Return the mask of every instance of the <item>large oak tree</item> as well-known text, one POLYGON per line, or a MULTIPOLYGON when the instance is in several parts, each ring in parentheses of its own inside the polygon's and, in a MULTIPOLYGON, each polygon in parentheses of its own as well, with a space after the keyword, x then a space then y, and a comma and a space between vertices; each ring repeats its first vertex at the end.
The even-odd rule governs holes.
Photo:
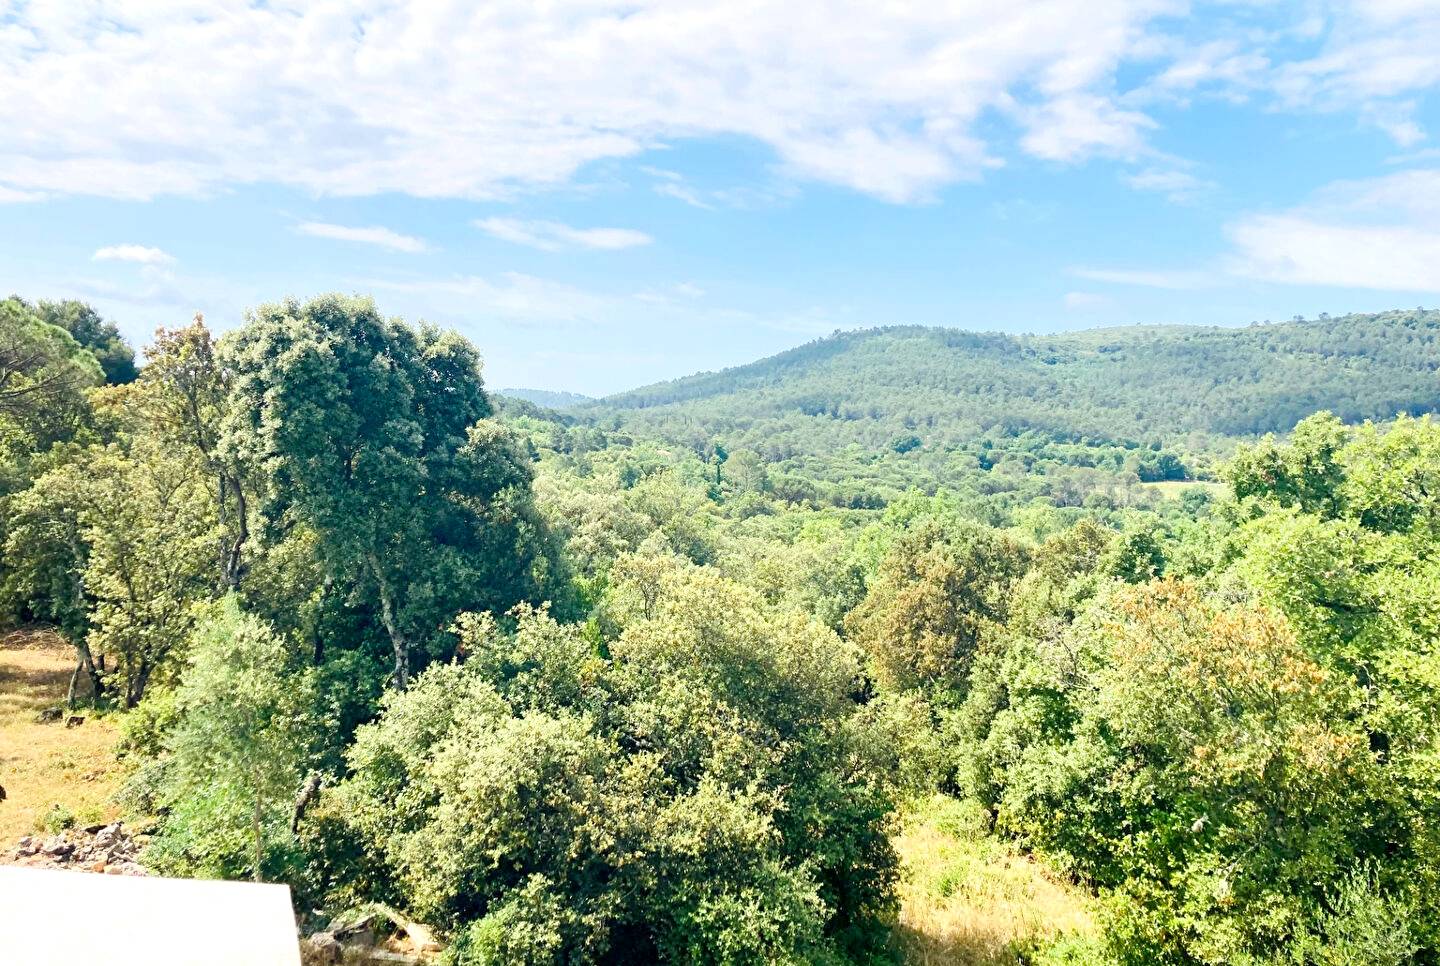
POLYGON ((330 294, 302 304, 293 300, 261 306, 222 348, 222 363, 232 372, 234 400, 220 442, 266 481, 267 515, 311 528, 327 571, 355 606, 376 606, 394 652, 394 682, 403 687, 410 677, 413 651, 441 654, 449 648, 448 623, 461 610, 502 610, 539 592, 545 539, 530 496, 532 473, 528 454, 493 420, 475 348, 458 334, 383 318, 371 300, 330 294))

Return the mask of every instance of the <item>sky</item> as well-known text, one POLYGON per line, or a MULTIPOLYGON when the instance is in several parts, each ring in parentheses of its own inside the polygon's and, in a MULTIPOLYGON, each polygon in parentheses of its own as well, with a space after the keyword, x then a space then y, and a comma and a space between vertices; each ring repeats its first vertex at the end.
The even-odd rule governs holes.
POLYGON ((1156 322, 1220 324, 1440 304, 1440 0, 1185 1, 1173 0, 728 0, 557 0, 403 3, 387 0, 239 3, 175 0, 0 2, 0 292, 90 301, 140 347, 158 327, 186 324, 198 310, 219 331, 239 324, 250 306, 330 291, 373 295, 382 312, 457 328, 481 348, 489 385, 603 393, 749 361, 838 330, 905 322, 1017 333, 1156 322))

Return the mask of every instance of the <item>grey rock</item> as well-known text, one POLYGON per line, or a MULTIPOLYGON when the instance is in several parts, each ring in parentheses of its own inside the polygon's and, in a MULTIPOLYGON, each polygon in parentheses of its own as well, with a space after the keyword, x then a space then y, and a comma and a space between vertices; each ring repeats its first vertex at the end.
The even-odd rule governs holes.
POLYGON ((344 962, 344 948, 334 935, 326 932, 320 932, 301 941, 302 963, 306 966, 330 966, 344 962))
POLYGON ((58 859, 68 858, 75 850, 76 846, 61 836, 57 836, 46 840, 39 850, 44 854, 58 859))

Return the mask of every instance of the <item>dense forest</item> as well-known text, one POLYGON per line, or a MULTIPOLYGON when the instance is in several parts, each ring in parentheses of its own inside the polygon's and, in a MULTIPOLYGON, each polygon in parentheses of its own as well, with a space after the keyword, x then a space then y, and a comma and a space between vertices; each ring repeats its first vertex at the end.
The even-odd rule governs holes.
POLYGON ((776 473, 791 472, 822 487, 821 500, 839 503, 883 502, 914 486, 930 492, 1010 460, 1024 476, 1050 475, 1058 502, 1082 500, 1098 479, 1119 470, 1149 481, 1208 476, 1236 439, 1287 430, 1307 415, 1326 408, 1348 423, 1430 412, 1440 403, 1440 312, 1417 310, 1234 327, 1137 326, 1049 336, 1013 336, 911 326, 839 333, 749 365, 641 388, 570 410, 591 423, 700 448, 716 439, 755 452, 776 473))
POLYGON ((72 702, 103 708, 123 723, 124 809, 155 829, 142 859, 163 874, 286 881, 303 910, 384 904, 440 930, 448 963, 898 963, 898 823, 916 812, 943 816, 1053 869, 1096 901, 1099 929, 1018 951, 1024 962, 1059 964, 1427 964, 1440 962, 1440 456, 1440 312, 1399 312, 1228 329, 1144 328, 1025 338, 906 327, 836 335, 750 366, 636 391, 562 412, 486 393, 478 350, 455 333, 384 317, 370 299, 330 296, 262 305, 222 336, 195 322, 159 330, 138 364, 113 327, 80 303, 0 301, 0 621, 54 627, 76 650, 72 702))

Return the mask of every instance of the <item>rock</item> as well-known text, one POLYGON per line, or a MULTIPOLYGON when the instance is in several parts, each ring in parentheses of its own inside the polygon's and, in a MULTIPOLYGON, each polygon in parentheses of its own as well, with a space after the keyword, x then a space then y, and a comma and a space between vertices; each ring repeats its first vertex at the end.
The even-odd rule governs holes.
POLYGON ((345 946, 357 946, 372 947, 376 944, 377 938, 375 926, 375 915, 367 914, 353 922, 337 928, 332 927, 334 937, 345 946))
POLYGON ((57 859, 67 859, 75 851, 75 845, 59 835, 46 840, 39 850, 43 853, 57 859))
POLYGON ((308 938, 302 946, 302 962, 308 966, 326 966, 343 962, 344 957, 344 948, 338 939, 331 933, 321 932, 308 938), (308 955, 306 950, 303 946, 309 946, 308 955))
POLYGON ((429 927, 420 923, 406 923, 405 930, 408 938, 413 948, 420 952, 438 952, 442 948, 429 927))
POLYGON ((129 836, 120 822, 107 825, 90 826, 80 830, 40 839, 34 836, 25 836, 18 841, 13 853, 14 861, 32 867, 70 868, 88 872, 143 876, 148 872, 136 861, 142 845, 129 836))
POLYGON ((94 846, 98 849, 104 850, 109 849, 114 845, 123 832, 123 823, 117 822, 111 825, 100 827, 94 834, 94 846))

